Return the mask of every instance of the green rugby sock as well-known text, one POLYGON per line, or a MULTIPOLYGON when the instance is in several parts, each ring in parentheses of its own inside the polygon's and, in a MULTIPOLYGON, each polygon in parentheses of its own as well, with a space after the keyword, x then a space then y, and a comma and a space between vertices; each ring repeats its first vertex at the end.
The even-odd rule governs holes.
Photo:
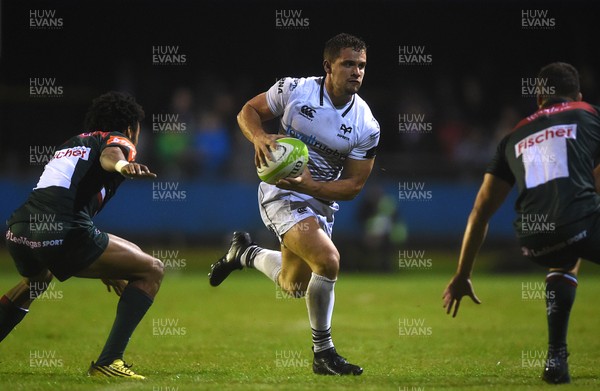
POLYGON ((575 276, 569 273, 555 272, 550 272, 546 278, 546 298, 549 344, 549 350, 556 351, 566 348, 567 342, 567 334, 570 312, 574 302, 578 282, 575 276))
POLYGON ((4 295, 0 299, 0 342, 4 339, 25 316, 28 312, 28 310, 19 307, 14 304, 8 297, 4 295))
POLYGON ((116 318, 106 343, 96 363, 98 365, 108 365, 116 359, 122 359, 126 347, 133 332, 153 302, 150 297, 138 288, 128 285, 124 290, 118 304, 116 318))

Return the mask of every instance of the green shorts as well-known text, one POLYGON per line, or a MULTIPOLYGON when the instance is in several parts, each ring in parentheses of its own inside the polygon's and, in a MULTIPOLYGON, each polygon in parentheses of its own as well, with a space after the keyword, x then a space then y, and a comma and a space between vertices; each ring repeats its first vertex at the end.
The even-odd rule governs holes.
POLYGON ((45 269, 49 269, 60 281, 64 281, 87 267, 100 257, 108 245, 108 235, 95 227, 92 223, 85 225, 61 221, 54 221, 50 223, 42 224, 38 223, 18 222, 10 225, 6 233, 6 241, 8 249, 20 274, 25 277, 29 277, 39 274, 45 269))

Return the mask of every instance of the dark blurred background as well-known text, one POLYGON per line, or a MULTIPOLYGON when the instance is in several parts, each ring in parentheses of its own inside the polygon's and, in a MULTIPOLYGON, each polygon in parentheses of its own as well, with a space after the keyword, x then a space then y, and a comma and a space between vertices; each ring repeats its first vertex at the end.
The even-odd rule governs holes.
MULTIPOLYGON (((333 237, 347 255, 349 268, 390 269, 403 248, 456 250, 481 177, 498 141, 523 117, 536 110, 535 99, 526 88, 541 66, 554 61, 567 61, 579 68, 584 99, 598 105, 598 3, 591 1, 552 2, 382 1, 85 1, 0 1, 0 210, 3 220, 26 198, 55 146, 82 130, 83 114, 93 98, 111 89, 133 93, 146 112, 137 160, 148 165, 160 177, 155 181, 125 183, 96 221, 102 229, 144 242, 221 246, 232 229, 248 229, 263 243, 277 244, 260 221, 256 199, 257 179, 252 159, 253 149, 240 132, 234 117, 247 99, 267 89, 281 76, 322 76, 322 50, 325 40, 342 31, 360 36, 368 43, 368 67, 360 95, 368 102, 383 131, 374 173, 360 197, 341 204, 333 237), (406 189, 422 190, 415 199, 406 199, 406 189)), ((506 259, 518 255, 511 225, 514 214, 510 201, 501 209, 492 224, 489 243, 501 247, 506 259)), ((268 126, 276 131, 277 122, 268 126)))

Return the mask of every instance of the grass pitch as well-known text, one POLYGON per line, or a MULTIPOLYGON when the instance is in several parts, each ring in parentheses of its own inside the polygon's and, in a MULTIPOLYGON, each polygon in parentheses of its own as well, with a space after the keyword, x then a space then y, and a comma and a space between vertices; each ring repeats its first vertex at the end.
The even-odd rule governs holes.
MULTIPOLYGON (((133 369, 149 378, 143 382, 89 378, 84 375, 90 362, 97 358, 113 321, 117 300, 99 281, 74 279, 51 286, 48 295, 32 305, 31 312, 12 334, 0 344, 0 390, 150 390, 154 391, 181 390, 464 390, 537 390, 551 388, 539 380, 546 346, 545 306, 542 296, 543 273, 511 276, 475 274, 474 286, 483 304, 478 306, 464 299, 457 319, 447 316, 442 309, 441 293, 451 274, 422 270, 408 273, 387 275, 362 275, 342 274, 337 284, 333 336, 340 353, 365 368, 360 377, 325 377, 312 375, 310 334, 304 300, 288 298, 257 271, 236 272, 219 288, 211 288, 204 273, 168 273, 154 304, 134 334, 124 359, 135 364, 133 369)), ((600 289, 600 276, 583 269, 570 329, 570 362, 573 384, 560 389, 596 389, 600 386, 598 362, 600 355, 600 311, 597 306, 600 289)), ((0 290, 4 291, 14 284, 18 275, 7 268, 0 277, 0 290)))

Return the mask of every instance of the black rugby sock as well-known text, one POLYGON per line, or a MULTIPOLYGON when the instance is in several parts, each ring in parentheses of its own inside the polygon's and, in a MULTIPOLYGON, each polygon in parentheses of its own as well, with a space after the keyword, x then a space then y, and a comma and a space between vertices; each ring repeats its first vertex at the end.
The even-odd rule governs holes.
POLYGON ((0 342, 4 339, 25 316, 29 310, 21 308, 17 306, 5 296, 0 297, 0 342))
POLYGON ((133 332, 153 302, 150 297, 138 288, 128 285, 124 290, 118 304, 116 318, 108 338, 101 354, 96 362, 99 365, 108 365, 116 359, 122 359, 126 347, 133 332))
POLYGON ((556 272, 550 272, 546 278, 546 299, 548 326, 549 346, 549 352, 555 352, 566 349, 567 343, 567 334, 570 312, 575 299, 576 289, 578 284, 577 279, 574 275, 568 273, 556 272))

